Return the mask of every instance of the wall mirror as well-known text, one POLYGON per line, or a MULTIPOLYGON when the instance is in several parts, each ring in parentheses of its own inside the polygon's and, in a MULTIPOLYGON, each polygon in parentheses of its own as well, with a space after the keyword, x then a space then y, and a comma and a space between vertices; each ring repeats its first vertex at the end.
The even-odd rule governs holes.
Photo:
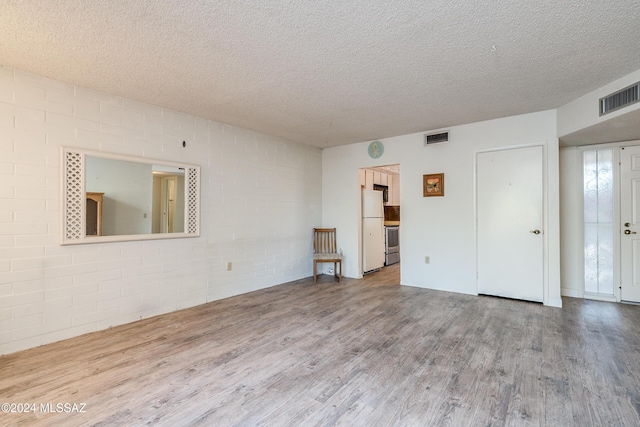
POLYGON ((173 162, 162 161, 62 147, 62 160, 62 230, 61 241, 63 245, 103 242, 193 237, 199 236, 200 166, 173 162))

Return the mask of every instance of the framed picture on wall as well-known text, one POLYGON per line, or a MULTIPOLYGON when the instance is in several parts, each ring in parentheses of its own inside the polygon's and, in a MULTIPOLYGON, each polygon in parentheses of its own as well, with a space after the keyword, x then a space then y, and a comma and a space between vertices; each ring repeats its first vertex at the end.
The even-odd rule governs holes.
POLYGON ((444 173, 439 173, 437 174, 429 174, 423 175, 423 197, 440 196, 444 196, 444 173))

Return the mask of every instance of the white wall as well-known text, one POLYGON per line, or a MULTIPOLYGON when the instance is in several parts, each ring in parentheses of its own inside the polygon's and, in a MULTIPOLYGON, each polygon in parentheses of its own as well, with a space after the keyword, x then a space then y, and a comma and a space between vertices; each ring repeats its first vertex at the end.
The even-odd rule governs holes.
MULTIPOLYGON (((558 120, 558 127, 557 134, 559 138, 592 126, 606 122, 620 116, 628 114, 631 112, 640 110, 640 102, 629 106, 601 117, 600 118, 598 105, 599 99, 640 81, 640 69, 630 74, 614 81, 587 94, 561 107, 557 110, 558 120)), ((603 142, 614 142, 608 140, 603 142)))
POLYGON ((321 150, 308 146, 109 95, 0 67, 0 208, 0 355, 223 298, 312 275, 312 228, 321 225, 321 150), (202 178, 201 238, 60 246, 59 182, 60 146, 65 146, 201 165, 202 178), (226 271, 226 262, 233 262, 233 271, 226 271))
POLYGON ((582 259, 584 252, 582 243, 583 223, 582 202, 580 174, 582 170, 582 164, 579 150, 575 147, 566 147, 560 149, 559 157, 560 161, 560 199, 561 249, 561 291, 563 296, 576 297, 582 298, 584 294, 582 278, 582 259))
POLYGON ((547 222, 545 231, 546 277, 545 303, 560 307, 559 200, 558 142, 556 136, 556 112, 554 110, 477 123, 450 128, 451 143, 423 147, 423 133, 400 136, 382 140, 385 146, 384 155, 375 161, 366 153, 369 142, 325 149, 323 153, 323 226, 337 227, 339 242, 345 253, 345 276, 358 278, 359 225, 359 197, 358 168, 395 164, 400 164, 402 179, 400 183, 401 227, 401 283, 407 285, 472 294, 476 294, 474 188, 474 156, 477 151, 494 148, 530 144, 544 144, 546 151, 547 196, 545 217, 547 222), (445 172, 445 197, 422 198, 422 174, 445 172), (430 256, 430 264, 424 264, 424 256, 430 256))

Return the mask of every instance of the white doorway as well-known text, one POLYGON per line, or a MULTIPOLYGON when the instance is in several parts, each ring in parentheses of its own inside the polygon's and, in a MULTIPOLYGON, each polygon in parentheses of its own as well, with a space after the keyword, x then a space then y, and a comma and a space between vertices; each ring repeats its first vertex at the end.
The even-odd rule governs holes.
POLYGON ((539 302, 543 302, 544 294, 544 214, 543 147, 538 145, 529 147, 480 152, 476 156, 477 284, 477 293, 539 302))
POLYGON ((185 178, 183 174, 160 172, 154 172, 153 177, 152 233, 175 233, 184 232, 185 206, 185 178))
POLYGON ((161 233, 174 233, 174 228, 176 201, 177 176, 167 176, 162 178, 161 179, 161 199, 160 203, 161 209, 161 233))
POLYGON ((563 236, 561 240, 563 296, 615 302, 640 302, 640 220, 640 140, 572 147, 566 147, 561 152, 561 167, 567 172, 561 175, 561 229, 563 236))
POLYGON ((620 148, 620 208, 621 232, 620 237, 621 293, 620 297, 622 301, 633 302, 640 302, 640 146, 626 146, 620 148))

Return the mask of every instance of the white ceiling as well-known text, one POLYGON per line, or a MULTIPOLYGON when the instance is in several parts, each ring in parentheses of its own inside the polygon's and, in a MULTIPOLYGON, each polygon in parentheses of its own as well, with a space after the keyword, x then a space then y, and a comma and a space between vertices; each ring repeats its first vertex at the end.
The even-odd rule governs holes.
POLYGON ((477 121, 556 108, 640 68, 640 2, 636 0, 548 0, 528 1, 500 0, 287 0, 162 0, 148 1, 106 0, 0 1, 0 64, 89 88, 317 146, 327 147, 435 129, 477 121))

